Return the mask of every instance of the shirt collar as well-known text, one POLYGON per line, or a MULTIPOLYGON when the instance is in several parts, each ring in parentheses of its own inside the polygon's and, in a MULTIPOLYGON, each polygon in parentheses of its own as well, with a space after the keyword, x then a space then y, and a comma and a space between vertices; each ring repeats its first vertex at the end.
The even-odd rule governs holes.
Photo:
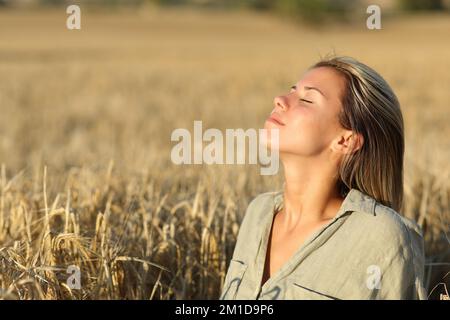
MULTIPOLYGON (((375 210, 376 202, 373 198, 362 192, 357 189, 351 188, 345 197, 338 212, 335 217, 335 219, 339 218, 346 213, 355 211, 362 212, 373 215, 375 215, 375 210)), ((279 210, 283 207, 283 200, 284 202, 283 194, 283 190, 280 190, 274 193, 274 209, 279 210)))

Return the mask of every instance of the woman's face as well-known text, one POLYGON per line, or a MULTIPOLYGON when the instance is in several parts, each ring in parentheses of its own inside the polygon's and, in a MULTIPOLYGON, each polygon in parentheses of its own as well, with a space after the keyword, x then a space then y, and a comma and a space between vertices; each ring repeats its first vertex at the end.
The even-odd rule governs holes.
POLYGON ((264 125, 265 129, 270 129, 275 128, 279 129, 279 148, 280 154, 287 153, 303 156, 315 156, 328 149, 331 144, 332 140, 336 138, 342 128, 338 120, 338 115, 342 109, 341 99, 345 86, 345 79, 336 71, 331 68, 325 67, 319 67, 307 71, 301 79, 291 89, 289 93, 275 97, 274 102, 274 109, 264 125))

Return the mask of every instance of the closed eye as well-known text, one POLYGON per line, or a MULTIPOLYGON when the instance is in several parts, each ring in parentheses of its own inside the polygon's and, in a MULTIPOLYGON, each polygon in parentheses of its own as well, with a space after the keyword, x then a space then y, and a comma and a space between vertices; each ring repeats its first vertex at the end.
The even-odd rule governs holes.
POLYGON ((309 103, 314 103, 312 101, 304 99, 300 99, 300 101, 303 101, 309 103))

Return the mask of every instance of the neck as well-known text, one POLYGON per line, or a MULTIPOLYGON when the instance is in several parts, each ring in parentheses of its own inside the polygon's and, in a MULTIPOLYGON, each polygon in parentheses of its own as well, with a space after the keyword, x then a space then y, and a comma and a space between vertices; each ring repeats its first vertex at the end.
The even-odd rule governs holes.
POLYGON ((338 169, 337 164, 333 164, 328 161, 320 161, 303 158, 285 156, 282 160, 284 169, 285 180, 284 191, 284 196, 283 223, 286 229, 292 229, 299 225, 323 221, 334 217, 342 204, 343 199, 337 187, 338 177, 338 169))

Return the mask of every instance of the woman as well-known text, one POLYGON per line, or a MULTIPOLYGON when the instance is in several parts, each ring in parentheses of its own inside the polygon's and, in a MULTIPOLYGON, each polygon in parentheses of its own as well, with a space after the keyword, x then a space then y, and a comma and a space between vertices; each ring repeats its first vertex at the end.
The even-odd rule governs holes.
POLYGON ((277 129, 279 138, 276 143, 269 138, 268 144, 277 145, 284 170, 285 180, 283 190, 261 194, 249 204, 240 228, 237 241, 222 289, 221 299, 427 299, 423 285, 424 261, 423 239, 418 225, 400 215, 403 197, 403 169, 404 139, 403 120, 398 100, 390 87, 380 75, 368 66, 348 57, 334 57, 322 60, 311 67, 289 92, 274 99, 274 109, 265 123, 265 129, 277 129))

